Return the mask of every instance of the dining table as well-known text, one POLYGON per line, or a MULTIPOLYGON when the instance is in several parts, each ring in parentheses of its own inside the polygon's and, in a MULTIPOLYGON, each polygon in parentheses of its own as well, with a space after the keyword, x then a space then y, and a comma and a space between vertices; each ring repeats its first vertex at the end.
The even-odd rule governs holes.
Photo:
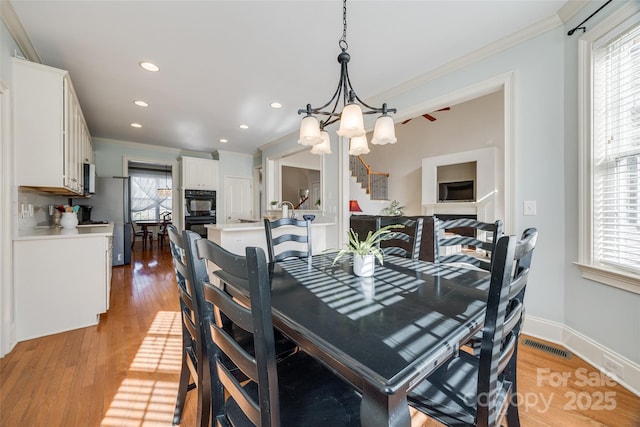
MULTIPOLYGON (((334 264, 335 253, 324 253, 304 259, 291 259, 269 264, 273 325, 301 348, 362 392, 361 426, 410 427, 411 421, 407 397, 413 387, 459 351, 460 346, 482 327, 490 279, 489 272, 386 255, 383 265, 376 265, 373 277, 358 277, 353 272, 351 256, 345 256, 334 264)), ((248 299, 247 283, 237 283, 229 290, 237 297, 248 299)))
POLYGON ((157 219, 153 219, 149 220, 139 220, 135 221, 135 225, 140 226, 143 232, 143 241, 146 241, 147 238, 152 236, 149 231, 149 227, 154 227, 171 224, 171 220, 157 219))

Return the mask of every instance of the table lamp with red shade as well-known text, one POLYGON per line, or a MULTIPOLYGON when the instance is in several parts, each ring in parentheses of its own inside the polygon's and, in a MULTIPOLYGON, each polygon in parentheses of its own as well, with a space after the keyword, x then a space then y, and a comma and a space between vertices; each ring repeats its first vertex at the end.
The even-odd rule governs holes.
POLYGON ((350 200, 349 203, 349 211, 352 212, 362 212, 362 210, 360 206, 359 205, 357 200, 350 200))

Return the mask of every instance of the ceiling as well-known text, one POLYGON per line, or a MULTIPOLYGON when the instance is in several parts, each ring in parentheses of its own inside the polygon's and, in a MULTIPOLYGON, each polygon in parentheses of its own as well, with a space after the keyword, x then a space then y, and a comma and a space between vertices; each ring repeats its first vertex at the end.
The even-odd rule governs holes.
MULTIPOLYGON (((335 91, 339 76, 338 41, 342 34, 342 3, 336 0, 260 1, 179 0, 108 1, 86 0, 63 1, 11 0, 11 4, 42 63, 69 71, 92 136, 102 138, 209 152, 220 150, 254 153, 259 146, 297 131, 301 117, 296 112, 308 103, 317 106, 326 103, 335 91), (138 67, 140 61, 150 61, 161 67, 159 72, 151 73, 138 67), (148 107, 137 107, 132 102, 138 99, 148 102, 148 107), (283 105, 279 110, 269 107, 275 100, 283 105), (133 121, 143 125, 138 129, 129 126, 133 121), (239 129, 245 123, 249 129, 239 129)), ((453 1, 449 0, 378 1, 352 0, 347 5, 347 40, 351 57, 349 71, 353 87, 365 101, 436 68, 556 14, 564 4, 564 0, 453 1)), ((399 110, 396 121, 409 119, 399 110)))

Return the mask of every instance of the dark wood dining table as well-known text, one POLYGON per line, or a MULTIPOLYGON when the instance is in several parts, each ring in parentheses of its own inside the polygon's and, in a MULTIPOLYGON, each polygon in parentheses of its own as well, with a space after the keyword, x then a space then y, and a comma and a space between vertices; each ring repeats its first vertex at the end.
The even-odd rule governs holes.
MULTIPOLYGON (((361 424, 366 427, 389 426, 411 427, 407 396, 412 387, 457 353, 460 345, 482 327, 489 284, 489 273, 386 255, 384 265, 376 265, 374 277, 364 278, 354 275, 350 256, 332 266, 334 254, 326 253, 308 259, 293 259, 270 264, 272 296, 272 316, 274 325, 302 348, 362 391, 361 424)), ((247 288, 239 288, 237 296, 247 298, 247 288)))
POLYGON ((148 237, 151 237, 149 233, 149 227, 160 226, 166 224, 171 224, 171 220, 154 219, 156 220, 139 220, 135 221, 135 226, 140 226, 143 232, 143 239, 145 242, 148 237))

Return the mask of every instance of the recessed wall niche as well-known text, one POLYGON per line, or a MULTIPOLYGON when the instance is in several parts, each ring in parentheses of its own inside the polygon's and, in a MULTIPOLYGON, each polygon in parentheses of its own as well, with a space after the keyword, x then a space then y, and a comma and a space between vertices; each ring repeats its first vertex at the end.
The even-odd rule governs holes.
POLYGON ((437 166, 436 173, 436 179, 438 184, 443 183, 466 181, 475 181, 476 179, 477 161, 473 161, 469 162, 447 165, 437 166))

